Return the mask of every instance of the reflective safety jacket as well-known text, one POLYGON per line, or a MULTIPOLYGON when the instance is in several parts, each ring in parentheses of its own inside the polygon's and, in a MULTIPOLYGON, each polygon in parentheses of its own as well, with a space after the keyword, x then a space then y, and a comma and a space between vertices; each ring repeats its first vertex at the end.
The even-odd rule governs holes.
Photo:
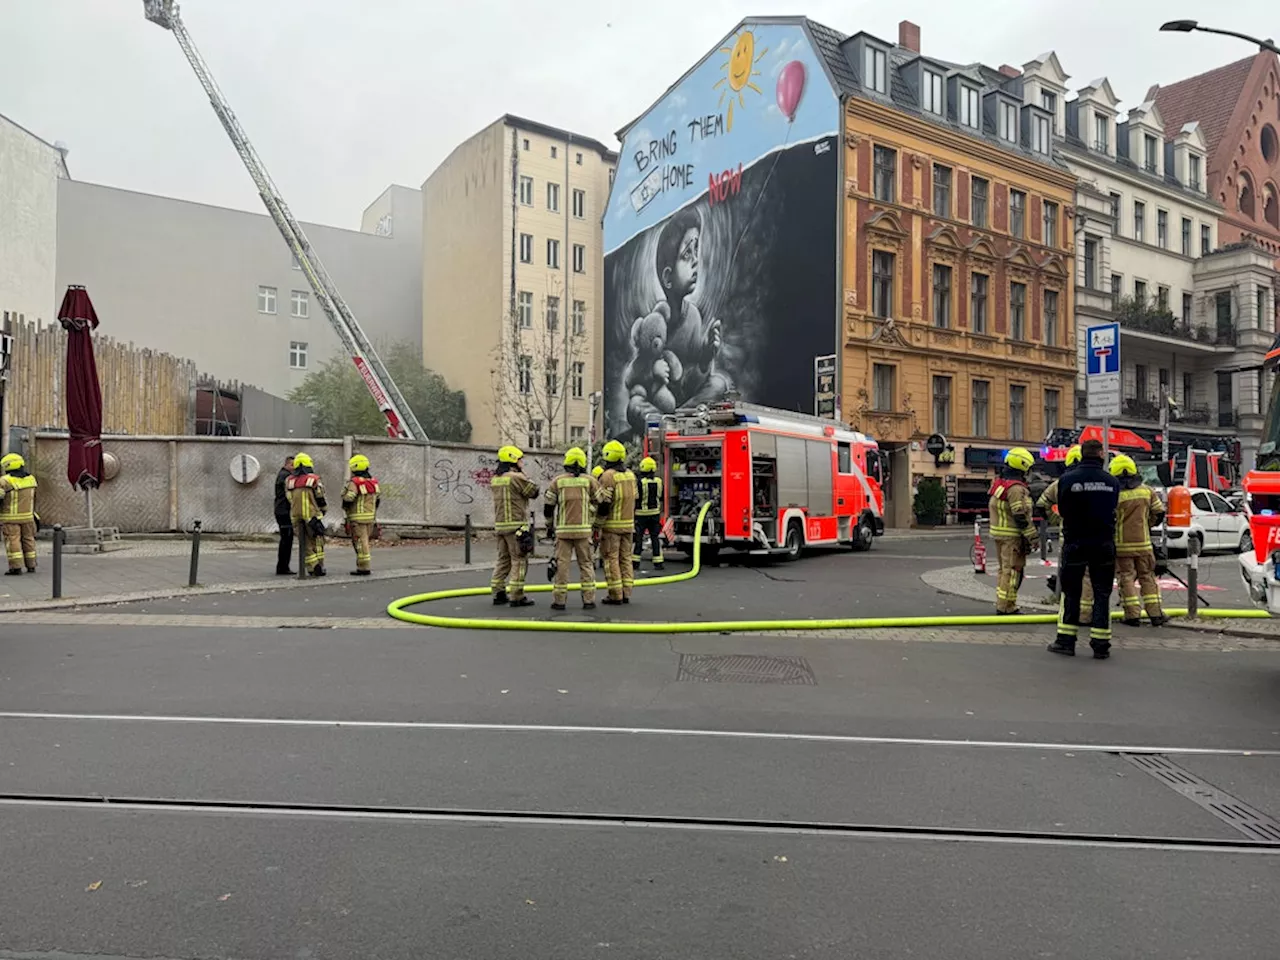
POLYGON ((661 514, 663 495, 663 481, 661 477, 650 474, 641 474, 638 478, 638 490, 634 512, 636 517, 655 516, 661 514))
POLYGON ((517 469, 492 477, 490 484, 494 506, 495 528, 497 532, 514 532, 529 523, 529 501, 537 496, 539 488, 517 469))
POLYGON ((996 539, 1020 539, 1025 536, 1029 537, 1036 532, 1032 522, 1033 505, 1029 488, 1022 479, 1002 478, 993 482, 989 491, 989 509, 991 534, 996 539))
POLYGON ((555 530, 558 539, 590 539, 592 531, 592 516, 595 506, 600 500, 600 485, 596 479, 584 474, 574 475, 566 473, 555 477, 543 495, 547 513, 554 518, 555 530))
POLYGON ((1059 481, 1055 478, 1042 493, 1036 504, 1044 513, 1047 520, 1052 526, 1060 526, 1061 518, 1058 509, 1058 485, 1059 481))
POLYGON ((33 521, 35 517, 34 500, 37 483, 36 478, 28 473, 25 477, 12 474, 0 475, 0 523, 23 523, 33 521))
POLYGON ((1164 505, 1151 489, 1144 484, 1140 484, 1135 487, 1120 490, 1117 510, 1115 535, 1117 556, 1132 556, 1153 553, 1149 527, 1160 524, 1164 516, 1164 505))
POLYGON ((327 504, 324 493, 324 489, 319 477, 314 473, 295 473, 286 480, 286 496, 290 505, 290 518, 293 523, 308 522, 313 519, 323 517, 327 504))
POLYGON ((377 479, 370 476, 359 476, 353 475, 344 484, 342 495, 343 510, 347 521, 354 523, 374 523, 376 518, 376 509, 380 502, 380 487, 377 479))
POLYGON ((600 502, 609 508, 604 513, 602 526, 605 531, 633 531, 636 511, 637 487, 635 474, 625 468, 620 470, 616 469, 608 469, 600 476, 599 483, 601 489, 600 502))

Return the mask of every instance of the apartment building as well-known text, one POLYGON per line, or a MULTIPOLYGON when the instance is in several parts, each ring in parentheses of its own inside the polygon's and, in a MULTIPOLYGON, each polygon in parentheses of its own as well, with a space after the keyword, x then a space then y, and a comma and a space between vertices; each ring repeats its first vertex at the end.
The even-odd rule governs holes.
POLYGON ((592 398, 601 381, 600 318, 603 314, 602 217, 618 155, 596 140, 526 119, 506 114, 458 146, 423 184, 422 333, 425 363, 466 395, 474 443, 514 442, 535 449, 590 441, 592 398))

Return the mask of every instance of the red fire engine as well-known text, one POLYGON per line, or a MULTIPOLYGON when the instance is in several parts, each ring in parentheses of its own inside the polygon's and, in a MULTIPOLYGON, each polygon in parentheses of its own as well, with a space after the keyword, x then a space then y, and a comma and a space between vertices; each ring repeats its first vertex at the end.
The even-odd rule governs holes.
POLYGON ((648 435, 651 456, 660 446, 665 480, 669 537, 678 548, 692 550, 695 519, 703 502, 713 502, 703 539, 704 549, 734 548, 756 554, 784 554, 795 560, 806 546, 843 545, 866 551, 884 530, 883 464, 876 441, 866 435, 840 428, 834 421, 740 402, 727 402, 671 415, 648 435))

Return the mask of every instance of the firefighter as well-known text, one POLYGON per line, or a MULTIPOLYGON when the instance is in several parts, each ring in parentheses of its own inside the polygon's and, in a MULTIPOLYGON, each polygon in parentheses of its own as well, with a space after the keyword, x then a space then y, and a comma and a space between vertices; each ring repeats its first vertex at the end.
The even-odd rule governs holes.
POLYGON ((661 515, 663 499, 663 480, 657 473, 657 465, 655 459, 647 456, 640 462, 635 513, 634 545, 632 555, 633 567, 641 563, 645 536, 648 535, 651 548, 651 561, 655 570, 662 570, 664 563, 661 539, 661 515))
MULTIPOLYGON (((1045 516, 1047 525, 1057 531, 1060 539, 1061 518, 1058 509, 1058 491, 1059 479, 1054 479, 1041 494, 1036 504, 1045 516)), ((1089 619, 1092 604, 1092 594, 1091 585, 1086 578, 1083 591, 1081 613, 1083 619, 1089 619)), ((1077 444, 1069 448, 1064 460, 1065 467, 1069 468, 1079 463, 1081 458, 1081 446, 1077 444)), ((1050 577, 1050 589, 1056 591, 1057 574, 1050 577)))
POLYGON ((1006 453, 1001 477, 992 483, 989 494, 990 530, 996 542, 999 567, 996 610, 998 615, 1012 615, 1020 612, 1017 606, 1017 594, 1022 581, 1027 556, 1039 548, 1038 534, 1032 519, 1033 503, 1025 478, 1035 460, 1026 448, 1014 447, 1006 453))
POLYGON ((380 490, 378 480, 370 475, 370 462, 367 456, 358 453, 349 460, 351 475, 344 485, 342 493, 342 501, 347 530, 356 554, 356 568, 352 573, 357 576, 368 576, 371 572, 371 551, 370 544, 376 524, 376 510, 380 503, 380 490))
POLYGON ((293 526, 290 516, 290 507, 286 492, 286 483, 294 468, 293 455, 285 458, 283 465, 278 472, 275 480, 273 509, 279 532, 280 540, 278 545, 277 566, 276 575, 291 575, 295 573, 289 566, 293 553, 293 543, 294 537, 293 526))
POLYGON ((1092 585, 1093 600, 1090 622, 1090 644, 1096 659, 1105 659, 1110 656, 1111 636, 1109 605, 1115 570, 1115 528, 1120 483, 1103 466, 1103 449, 1100 441, 1090 440, 1081 444, 1081 461, 1064 473, 1059 482, 1058 506, 1063 525, 1063 541, 1060 556, 1060 580, 1062 593, 1056 639, 1048 648, 1051 653, 1073 657, 1081 619, 1081 602, 1086 570, 1092 585))
POLYGON ((18 454, 10 453, 0 459, 0 533, 3 537, 8 567, 6 575, 15 576, 20 574, 36 572, 36 516, 34 503, 37 482, 27 469, 24 459, 18 454))
POLYGON ((611 440, 602 447, 602 457, 608 465, 599 480, 600 498, 598 510, 603 522, 602 546, 608 595, 604 601, 606 605, 629 604, 634 583, 633 554, 633 542, 635 529, 636 477, 625 465, 626 449, 618 440, 611 440))
POLYGON ((591 546, 592 516, 600 498, 600 483, 586 474, 586 454, 581 448, 575 447, 567 451, 564 458, 565 471, 553 480, 544 494, 544 515, 554 528, 555 541, 553 602, 550 609, 561 611, 566 609, 570 565, 576 558, 584 609, 595 609, 595 582, 591 546))
POLYGON ((498 557, 491 581, 494 606, 508 603, 514 607, 532 606, 534 601, 524 594, 529 555, 533 552, 533 535, 529 520, 529 501, 537 497, 539 490, 522 471, 524 453, 515 446, 505 445, 498 452, 498 467, 490 483, 493 498, 498 557))
MULTIPOLYGON (((594 563, 597 568, 603 568, 603 558, 601 554, 602 522, 598 512, 592 510, 592 539, 594 563)), ((596 465, 592 470, 592 476, 598 482, 604 471, 604 466, 596 465)))
POLYGON ((306 453, 299 453, 294 456, 294 473, 286 480, 286 495, 290 505, 290 518, 294 526, 295 534, 303 545, 305 571, 312 576, 321 577, 326 575, 324 564, 324 531, 323 518, 327 505, 322 482, 314 470, 312 458, 306 453))
POLYGON ((1129 626, 1140 626, 1144 607, 1152 626, 1162 626, 1167 620, 1163 613, 1159 586, 1155 576, 1155 556, 1150 534, 1151 527, 1160 525, 1164 518, 1164 505, 1138 475, 1137 466, 1131 457, 1120 453, 1109 464, 1109 473, 1119 480, 1120 486, 1115 533, 1116 547, 1115 572, 1123 604, 1123 622, 1129 626))

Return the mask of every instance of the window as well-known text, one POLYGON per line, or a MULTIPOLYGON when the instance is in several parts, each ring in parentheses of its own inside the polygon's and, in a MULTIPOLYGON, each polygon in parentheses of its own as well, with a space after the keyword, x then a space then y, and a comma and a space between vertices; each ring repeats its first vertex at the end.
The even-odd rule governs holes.
POLYGON ((585 191, 580 189, 574 189, 572 192, 572 214, 574 218, 581 219, 585 219, 585 191))
POLYGON ((532 206, 534 201, 534 182, 532 177, 522 176, 519 179, 519 202, 523 205, 532 206))
POLYGON ((1010 439, 1018 440, 1026 438, 1026 385, 1010 385, 1010 439))
POLYGON ((895 255, 886 251, 874 250, 872 257, 872 309, 875 316, 883 318, 893 317, 894 299, 893 295, 895 255))
POLYGON ((971 405, 972 421, 972 436, 985 439, 989 434, 989 418, 990 382, 985 380, 974 380, 972 384, 972 401, 971 405))
POLYGON ((925 110, 936 115, 944 115, 946 103, 944 89, 944 83, 942 75, 926 70, 923 74, 921 93, 922 97, 922 105, 925 110))
POLYGON ((1010 190, 1010 229, 1013 236, 1021 238, 1025 236, 1026 193, 1015 190, 1010 190))
POLYGON ((1046 155, 1051 153, 1050 119, 1040 116, 1033 117, 1031 146, 1033 150, 1046 155))
POLYGON ((1104 152, 1109 152, 1109 139, 1110 125, 1109 118, 1101 115, 1095 114, 1095 141, 1094 146, 1097 151, 1104 152))
POLYGON ((1232 321, 1232 292, 1228 290, 1215 293, 1215 315, 1217 328, 1219 336, 1231 329, 1232 321))
POLYGON ((546 361, 545 380, 545 389, 547 397, 553 397, 559 394, 558 360, 554 358, 550 358, 546 361))
POLYGON ((987 180, 975 177, 971 181, 971 220, 974 227, 984 228, 988 227, 988 201, 989 185, 987 180))
POLYGON ((548 239, 546 246, 546 256, 547 266, 553 268, 559 268, 560 252, 559 241, 554 239, 548 239))
POLYGON ((583 155, 581 152, 577 152, 575 156, 575 164, 580 166, 583 165, 583 155))
POLYGON ((295 341, 290 343, 289 357, 290 367, 293 369, 306 369, 308 364, 308 343, 295 341))
POLYGON ((571 333, 575 336, 581 336, 585 334, 585 318, 586 308, 585 301, 581 300, 572 300, 571 327, 571 333))
POLYGON ((558 147, 554 145, 550 147, 550 157, 554 159, 558 157, 558 147))
POLYGON ((1057 247, 1058 242, 1058 219, 1059 209, 1056 203, 1045 201, 1043 205, 1043 228, 1042 241, 1045 245, 1057 247))
POLYGON ((1083 283, 1086 288, 1093 290, 1098 289, 1097 278, 1097 267, 1098 239, 1086 235, 1083 245, 1083 283))
POLYGON ((1141 280, 1134 280, 1134 298, 1139 306, 1145 306, 1148 298, 1147 285, 1145 281, 1141 280))
POLYGON ((530 419, 528 429, 528 447, 534 449, 541 447, 543 442, 543 421, 540 419, 530 419))
POLYGON ((1145 236, 1145 204, 1140 201, 1134 201, 1133 208, 1133 239, 1143 243, 1145 236))
POLYGON ((1229 427, 1234 425, 1233 396, 1233 375, 1229 373, 1218 373, 1217 378, 1218 412, 1218 427, 1229 427))
POLYGON ((1270 288, 1259 285, 1256 289, 1256 324, 1259 329, 1267 329, 1267 325, 1265 325, 1265 319, 1270 300, 1270 288))
POLYGON ((1182 293, 1182 322, 1185 327, 1190 327, 1192 323, 1193 303, 1193 299, 1192 294, 1186 293, 1182 293))
POLYGON ((1040 105, 1047 111, 1056 115, 1057 98, 1054 93, 1046 91, 1041 91, 1041 101, 1040 105))
POLYGON ((528 355, 520 355, 518 362, 518 387, 521 394, 530 394, 532 391, 532 382, 533 378, 532 367, 532 356, 528 355))
POLYGON ((547 183, 547 209, 552 212, 558 212, 560 204, 560 185, 555 183, 547 183))
POLYGON ((1200 228, 1201 255, 1206 255, 1210 253, 1212 249, 1211 232, 1210 226, 1202 224, 1200 228))
POLYGON ((296 318, 307 318, 309 315, 309 293, 304 291, 295 290, 291 292, 291 315, 296 318))
POLYGON ((560 305, 560 298, 557 296, 547 296, 546 301, 545 320, 548 331, 554 331, 558 329, 558 325, 560 305))
POLYGON ((1003 102, 999 103, 999 134, 1002 139, 1012 143, 1017 143, 1019 138, 1018 109, 1014 104, 1003 102))
POLYGON ((951 214, 951 200, 952 170, 948 167, 936 165, 933 168, 933 196, 934 212, 936 216, 949 218, 951 214))
POLYGON ((580 445, 582 441, 586 439, 586 428, 583 426, 570 426, 570 441, 580 445))
POLYGON ((522 151, 530 151, 530 143, 529 139, 525 138, 522 141, 522 151))
POLYGON ((934 264, 932 274, 932 302, 933 320, 935 327, 944 328, 950 327, 951 309, 952 268, 946 265, 934 264))
POLYGON ((1043 310, 1044 332, 1044 342, 1051 346, 1057 346, 1059 342, 1058 322, 1059 318, 1059 292, 1047 289, 1044 293, 1043 310))
POLYGON ((1119 224, 1121 208, 1122 198, 1121 194, 1116 192, 1111 192, 1109 195, 1111 206, 1111 212, 1114 223, 1117 230, 1119 229, 1119 224))
POLYGON ((1168 213, 1163 210, 1157 210, 1157 245, 1163 249, 1168 249, 1168 213))
POLYGON ((887 64, 886 52, 878 48, 867 46, 864 51, 863 86, 873 91, 883 94, 888 92, 887 64))
POLYGON ((1192 256, 1192 221, 1188 218, 1181 218, 1181 251, 1184 256, 1192 256))
POLYGON ((533 300, 533 294, 529 291, 518 291, 518 315, 520 328, 527 329, 532 328, 533 300))
POLYGON ((1015 282, 1011 284, 1010 315, 1010 326, 1012 338, 1023 341, 1026 337, 1026 296, 1027 288, 1025 284, 1015 282))
POLYGON ((584 396, 585 388, 585 364, 581 361, 574 361, 571 366, 571 391, 573 398, 579 399, 584 396))
POLYGON ((1157 289, 1156 302, 1157 308, 1162 312, 1168 311, 1169 305, 1169 287, 1162 285, 1158 285, 1157 289))
POLYGON ((533 257, 533 237, 529 234, 521 233, 519 239, 520 261, 524 263, 532 263, 533 257))
POLYGON ((260 286, 258 290, 258 309, 260 313, 274 315, 277 311, 277 289, 274 287, 260 286))
POLYGON ((574 244, 572 252, 573 266, 574 272, 580 274, 585 273, 585 246, 581 244, 574 244))
POLYGON ((973 273, 971 277, 971 328, 974 333, 983 334, 987 333, 988 317, 988 300, 989 278, 986 274, 973 273))
POLYGON ((1158 142, 1156 137, 1148 134, 1144 136, 1144 168, 1146 172, 1154 174, 1157 172, 1158 166, 1157 160, 1158 142))
POLYGON ((877 411, 891 411, 895 410, 894 401, 894 392, 896 369, 893 365, 873 363, 873 409, 877 411))
POLYGON ((1188 186, 1193 189, 1197 190, 1201 190, 1201 174, 1202 160, 1200 156, 1195 154, 1189 154, 1188 159, 1188 186))
POLYGON ((837 467, 838 472, 842 474, 852 474, 853 470, 852 465, 852 456, 851 445, 846 442, 839 442, 837 445, 838 458, 837 467))
POLYGON ((961 84, 959 89, 958 119, 961 124, 974 129, 980 129, 982 117, 981 113, 979 92, 976 88, 961 84))
POLYGON ((1044 394, 1044 427, 1046 434, 1051 431, 1057 429, 1059 425, 1060 395, 1059 391, 1055 389, 1045 389, 1044 394))
POLYGON ((1182 381, 1182 398, 1181 403, 1184 408, 1190 408, 1194 394, 1193 385, 1193 378, 1192 374, 1184 371, 1182 381))
POLYGON ((1137 364, 1135 367, 1135 383, 1137 398, 1144 401, 1149 398, 1148 383, 1148 367, 1144 364, 1137 364))
POLYGON ((933 431, 945 435, 950 433, 951 391, 952 378, 948 376, 933 376, 932 381, 932 395, 933 431))
POLYGON ((1122 286, 1123 280, 1122 275, 1112 273, 1110 281, 1110 289, 1114 309, 1122 295, 1122 286))
POLYGON ((1159 368, 1158 375, 1159 392, 1158 397, 1169 396, 1170 372, 1168 368, 1159 368))
POLYGON ((882 202, 891 203, 896 202, 896 151, 889 148, 876 146, 874 150, 874 194, 876 199, 882 202))

